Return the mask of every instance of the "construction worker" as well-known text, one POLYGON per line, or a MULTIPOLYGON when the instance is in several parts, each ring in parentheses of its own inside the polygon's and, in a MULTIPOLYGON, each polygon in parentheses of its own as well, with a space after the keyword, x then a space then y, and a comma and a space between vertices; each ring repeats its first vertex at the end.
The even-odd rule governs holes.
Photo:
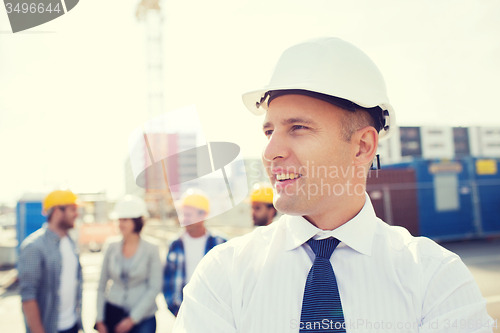
POLYGON ((95 328, 100 333, 154 333, 156 329, 155 313, 157 308, 155 299, 162 289, 162 266, 159 255, 158 245, 144 237, 140 235, 148 213, 146 204, 143 199, 133 195, 128 195, 117 203, 114 210, 118 217, 121 236, 106 242, 97 294, 97 316, 95 328))
POLYGON ((251 207, 252 211, 252 218, 255 226, 264 226, 268 225, 272 223, 273 219, 277 214, 277 210, 275 208, 273 204, 273 190, 270 185, 260 184, 255 184, 250 196, 251 207))
POLYGON ((379 139, 386 138, 395 128, 394 110, 389 102, 383 77, 373 61, 360 49, 338 38, 321 38, 300 43, 285 50, 275 67, 269 84, 263 88, 243 95, 244 105, 256 115, 265 114, 262 131, 268 140, 262 154, 263 164, 274 190, 274 205, 283 215, 278 221, 217 247, 204 258, 184 291, 184 300, 173 329, 174 333, 218 332, 223 333, 248 332, 389 332, 454 332, 453 323, 469 323, 460 327, 461 332, 491 332, 493 321, 487 314, 485 300, 472 276, 459 257, 426 237, 414 237, 404 228, 387 224, 376 217, 371 201, 365 190, 367 175, 376 153, 379 139))
POLYGON ((68 235, 68 231, 74 227, 74 222, 78 215, 77 196, 70 191, 56 190, 47 195, 43 202, 43 212, 47 217, 47 224, 26 238, 21 245, 18 267, 22 307, 25 319, 27 333, 77 333, 82 327, 81 316, 82 302, 82 272, 75 244, 68 235))
POLYGON ((197 265, 207 252, 217 245, 226 242, 225 238, 210 233, 204 226, 204 222, 209 212, 210 208, 209 200, 206 194, 199 190, 189 189, 181 197, 181 209, 180 223, 185 229, 172 241, 167 254, 166 265, 164 271, 164 279, 163 290, 167 306, 174 316, 177 316, 178 311, 183 299, 182 291, 184 287, 190 280, 197 265))

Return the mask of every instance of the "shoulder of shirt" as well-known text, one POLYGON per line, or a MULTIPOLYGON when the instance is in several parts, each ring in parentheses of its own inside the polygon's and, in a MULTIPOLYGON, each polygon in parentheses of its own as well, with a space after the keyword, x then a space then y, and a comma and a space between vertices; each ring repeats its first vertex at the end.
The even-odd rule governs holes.
MULTIPOLYGON (((116 235, 118 236, 113 236, 106 239, 105 243, 109 245, 114 245, 118 244, 122 241, 123 237, 120 235, 116 235)), ((150 236, 144 235, 141 234, 140 236, 141 240, 148 244, 153 245, 159 245, 159 244, 158 240, 150 236)))
MULTIPOLYGON (((107 238, 103 246, 103 251, 107 251, 112 248, 112 251, 116 251, 120 249, 122 238, 121 234, 116 236, 114 236, 107 238)), ((158 249, 159 245, 157 240, 151 237, 143 235, 140 235, 141 239, 146 247, 147 248, 158 249)))
POLYGON ((377 227, 374 233, 378 236, 387 238, 385 240, 390 247, 392 249, 396 251, 407 251, 413 255, 429 257, 439 261, 442 261, 451 257, 460 258, 456 254, 448 250, 427 237, 420 236, 416 237, 411 235, 406 228, 399 226, 391 226, 379 219, 378 220, 377 227))
POLYGON ((212 237, 219 241, 223 241, 226 242, 229 238, 228 236, 221 232, 217 230, 208 229, 207 227, 207 231, 208 237, 212 237))
POLYGON ((169 248, 173 245, 171 244, 177 243, 177 244, 182 241, 182 236, 184 233, 184 231, 181 231, 176 234, 168 239, 167 248, 169 248))
POLYGON ((44 247, 45 240, 44 239, 46 228, 40 228, 25 238, 21 244, 20 249, 22 250, 29 247, 44 247))

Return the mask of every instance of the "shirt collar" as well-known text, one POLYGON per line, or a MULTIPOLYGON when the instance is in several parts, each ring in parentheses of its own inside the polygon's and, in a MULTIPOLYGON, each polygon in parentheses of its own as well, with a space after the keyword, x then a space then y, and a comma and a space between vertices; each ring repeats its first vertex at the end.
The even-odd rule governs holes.
POLYGON ((47 238, 48 236, 48 239, 54 242, 59 242, 60 240, 60 239, 59 235, 58 235, 49 228, 47 227, 44 228, 46 229, 45 232, 47 238))
POLYGON ((376 216, 369 196, 365 192, 365 204, 359 213, 349 221, 334 230, 322 230, 316 227, 308 221, 302 216, 287 216, 286 227, 286 239, 285 250, 287 251, 295 249, 303 244, 312 237, 318 239, 322 239, 330 237, 334 237, 338 239, 344 244, 361 253, 370 256, 375 230, 375 220, 376 216))

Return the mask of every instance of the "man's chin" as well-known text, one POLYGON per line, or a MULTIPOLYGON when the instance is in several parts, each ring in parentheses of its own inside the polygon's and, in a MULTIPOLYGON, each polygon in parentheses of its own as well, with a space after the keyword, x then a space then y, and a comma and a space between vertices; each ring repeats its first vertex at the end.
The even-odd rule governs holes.
POLYGON ((288 200, 284 198, 281 198, 277 200, 275 204, 275 208, 281 213, 289 215, 297 216, 301 216, 306 214, 305 209, 299 205, 297 204, 296 200, 288 200))
POLYGON ((67 230, 74 228, 74 223, 69 223, 62 225, 62 226, 67 230))

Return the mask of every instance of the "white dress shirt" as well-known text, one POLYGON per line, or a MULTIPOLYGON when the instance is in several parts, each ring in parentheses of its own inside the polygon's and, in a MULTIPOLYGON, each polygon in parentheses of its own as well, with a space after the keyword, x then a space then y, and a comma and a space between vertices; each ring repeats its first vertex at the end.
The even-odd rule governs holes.
POLYGON ((342 304, 347 332, 491 332, 492 319, 486 313, 486 302, 470 272, 458 256, 425 237, 413 237, 402 227, 390 226, 376 217, 370 200, 367 194, 364 208, 352 219, 333 231, 322 231, 300 216, 282 216, 280 220, 266 227, 258 228, 249 234, 236 238, 216 247, 205 256, 196 269, 190 283, 184 289, 184 299, 173 329, 173 333, 224 333, 245 332, 264 333, 299 332, 301 308, 306 279, 315 256, 306 241, 312 237, 320 239, 332 236, 341 241, 331 257, 331 261, 337 281, 342 304))

